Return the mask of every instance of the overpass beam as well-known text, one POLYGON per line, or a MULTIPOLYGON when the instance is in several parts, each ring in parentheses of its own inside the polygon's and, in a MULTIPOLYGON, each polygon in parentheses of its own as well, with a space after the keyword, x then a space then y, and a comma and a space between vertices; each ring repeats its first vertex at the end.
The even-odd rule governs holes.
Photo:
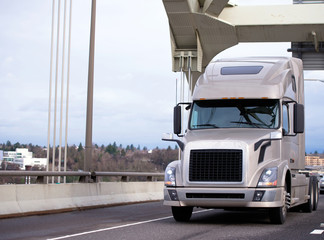
POLYGON ((298 42, 307 41, 311 42, 315 39, 312 32, 315 32, 318 41, 324 41, 324 4, 308 4, 306 5, 282 5, 260 6, 238 6, 231 8, 225 8, 219 16, 218 19, 226 22, 230 22, 236 28, 237 38, 239 42, 289 42, 294 41, 298 42))

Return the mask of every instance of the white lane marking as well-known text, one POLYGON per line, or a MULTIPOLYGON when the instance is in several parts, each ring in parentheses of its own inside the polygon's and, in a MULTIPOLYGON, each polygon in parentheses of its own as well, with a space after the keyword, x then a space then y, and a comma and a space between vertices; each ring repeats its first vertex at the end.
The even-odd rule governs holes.
MULTIPOLYGON (((138 225, 148 223, 159 221, 171 218, 173 218, 173 216, 167 216, 169 217, 165 217, 138 222, 122 225, 106 228, 90 231, 84 232, 68 235, 63 236, 54 238, 46 239, 49 240, 56 240, 63 239, 85 235, 95 233, 112 230, 122 228, 138 225)), ((212 210, 214 209, 207 209, 205 210, 197 211, 193 212, 193 214, 200 213, 212 210)))
POLYGON ((309 234, 322 234, 324 231, 324 230, 320 230, 316 229, 314 230, 309 234))

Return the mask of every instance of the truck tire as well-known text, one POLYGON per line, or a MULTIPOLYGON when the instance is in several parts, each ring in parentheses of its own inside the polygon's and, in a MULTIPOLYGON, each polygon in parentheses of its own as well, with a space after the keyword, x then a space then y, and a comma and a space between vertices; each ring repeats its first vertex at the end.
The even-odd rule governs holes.
POLYGON ((314 177, 313 180, 314 195, 313 204, 313 209, 311 210, 316 211, 317 209, 318 203, 320 191, 319 192, 318 181, 317 177, 314 177))
POLYGON ((301 205, 301 209, 304 213, 305 212, 311 213, 313 209, 314 197, 314 184, 313 177, 310 177, 309 182, 309 187, 308 194, 310 197, 307 201, 307 202, 301 205))
POLYGON ((285 222, 287 215, 288 209, 288 205, 286 200, 288 192, 287 191, 287 184, 285 183, 283 196, 284 200, 284 206, 280 207, 274 208, 269 209, 269 212, 270 222, 274 224, 282 224, 285 222))
POLYGON ((190 219, 192 214, 193 208, 194 207, 178 207, 172 206, 172 213, 175 220, 179 222, 188 222, 190 219))

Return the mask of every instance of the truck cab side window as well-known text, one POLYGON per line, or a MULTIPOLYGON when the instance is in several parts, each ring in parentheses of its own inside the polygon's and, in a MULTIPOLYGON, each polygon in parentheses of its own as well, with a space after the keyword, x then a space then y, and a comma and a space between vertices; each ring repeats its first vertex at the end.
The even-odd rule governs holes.
POLYGON ((283 130, 283 134, 289 134, 290 131, 289 126, 289 115, 288 106, 287 104, 283 104, 282 110, 283 118, 283 125, 282 123, 283 130))
POLYGON ((296 87, 296 83, 295 76, 292 76, 292 88, 295 93, 296 93, 296 89, 297 91, 296 87))

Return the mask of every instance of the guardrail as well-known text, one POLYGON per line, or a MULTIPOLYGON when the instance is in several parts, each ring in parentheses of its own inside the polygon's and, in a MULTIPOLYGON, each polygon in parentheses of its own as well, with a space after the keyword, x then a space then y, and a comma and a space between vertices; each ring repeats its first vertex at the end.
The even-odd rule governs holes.
POLYGON ((137 172, 100 172, 96 171, 92 172, 72 171, 65 171, 67 172, 61 171, 62 172, 56 171, 25 171, 9 170, 4 171, 0 171, 0 176, 8 176, 15 177, 13 176, 24 177, 32 177, 32 176, 36 177, 36 183, 45 183, 45 177, 63 177, 72 176, 79 177, 79 182, 85 183, 94 182, 99 182, 101 176, 102 177, 108 176, 121 177, 121 182, 128 182, 130 177, 146 177, 146 181, 153 181, 155 178, 164 177, 164 173, 137 172))
POLYGON ((125 182, 129 181, 129 178, 132 177, 146 177, 146 181, 153 181, 155 176, 155 178, 162 177, 164 177, 164 173, 159 173, 141 172, 92 172, 91 174, 91 178, 96 182, 98 182, 98 177, 110 176, 114 176, 121 177, 121 181, 125 181, 125 182))

